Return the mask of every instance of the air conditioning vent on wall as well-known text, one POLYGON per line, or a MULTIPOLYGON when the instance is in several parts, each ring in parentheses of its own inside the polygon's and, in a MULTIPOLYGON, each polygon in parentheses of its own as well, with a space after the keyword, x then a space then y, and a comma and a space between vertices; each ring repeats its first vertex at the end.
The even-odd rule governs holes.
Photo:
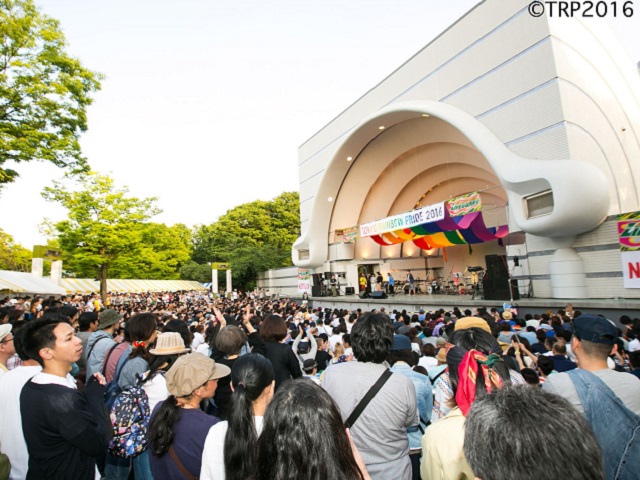
POLYGON ((529 196, 525 198, 525 201, 527 213, 527 218, 534 218, 550 214, 553 212, 554 204, 552 189, 529 196))

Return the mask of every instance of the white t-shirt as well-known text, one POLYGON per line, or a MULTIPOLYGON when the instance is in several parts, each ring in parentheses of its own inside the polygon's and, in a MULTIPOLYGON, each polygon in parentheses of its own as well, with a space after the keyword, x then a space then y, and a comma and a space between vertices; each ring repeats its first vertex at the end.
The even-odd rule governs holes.
POLYGON ((11 464, 10 479, 17 479, 25 478, 28 470, 28 452, 22 429, 20 402, 19 402, 21 390, 28 380, 43 369, 39 366, 20 366, 4 375, 0 381, 0 450, 9 457, 11 464))
MULTIPOLYGON (((168 389, 167 389, 165 376, 161 373, 157 373, 150 381, 143 383, 143 388, 148 397, 150 410, 152 412, 158 403, 167 399, 169 395, 168 389)), ((145 372, 145 378, 149 373, 150 372, 145 372)))
MULTIPOLYGON (((628 408, 637 415, 640 415, 640 382, 637 377, 629 373, 618 372, 610 369, 604 369, 591 372, 602 380, 628 408)), ((569 401, 580 413, 584 413, 583 407, 573 382, 567 373, 559 373, 548 376, 542 388, 546 391, 560 395, 569 401)))
POLYGON ((342 343, 342 334, 334 334, 329 338, 330 346, 332 352, 335 352, 335 347, 338 342, 342 343))
MULTIPOLYGON (((205 441, 203 451, 201 471, 199 476, 200 480, 225 480, 224 455, 224 442, 228 426, 228 421, 222 421, 211 427, 205 441)), ((256 431, 259 436, 263 427, 263 417, 253 417, 255 422, 256 431)))
POLYGON ((438 365, 438 361, 435 357, 425 356, 424 356, 419 359, 418 364, 420 366, 424 367, 428 372, 430 368, 436 367, 438 365))
POLYGON ((204 337, 201 333, 197 332, 195 332, 191 346, 192 351, 197 351, 198 347, 204 343, 205 343, 205 341, 204 337))
POLYGON ((634 352, 640 350, 640 339, 637 339, 637 338, 629 342, 629 347, 628 345, 629 352, 634 352))

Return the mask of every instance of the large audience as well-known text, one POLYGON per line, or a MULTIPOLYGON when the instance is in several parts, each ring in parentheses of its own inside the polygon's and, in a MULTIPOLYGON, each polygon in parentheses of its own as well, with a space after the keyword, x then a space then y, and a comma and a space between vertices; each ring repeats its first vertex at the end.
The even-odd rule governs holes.
POLYGON ((375 480, 640 479, 640 319, 583 314, 571 307, 521 316, 515 308, 483 308, 408 312, 381 308, 368 311, 327 308, 292 299, 269 298, 259 292, 235 292, 227 298, 207 292, 110 293, 104 305, 98 294, 60 298, 18 297, 0 301, 0 479, 154 479, 375 480))

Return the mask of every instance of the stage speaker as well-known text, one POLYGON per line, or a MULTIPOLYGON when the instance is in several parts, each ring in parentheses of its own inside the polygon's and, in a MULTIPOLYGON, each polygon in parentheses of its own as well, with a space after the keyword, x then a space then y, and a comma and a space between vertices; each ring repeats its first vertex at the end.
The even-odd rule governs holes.
POLYGON ((486 271, 488 276, 495 279, 508 277, 508 273, 506 260, 506 256, 502 255, 485 255, 486 267, 486 271))
POLYGON ((369 295, 366 291, 359 292, 358 296, 359 296, 360 299, 364 299, 369 297, 369 295))
POLYGON ((520 298, 517 280, 511 280, 510 285, 508 282, 507 278, 489 278, 485 277, 483 281, 484 299, 487 300, 512 300, 519 300, 520 298), (509 292, 509 286, 511 287, 511 296, 509 292))
POLYGON ((375 292, 371 292, 370 297, 373 299, 385 299, 387 298, 387 294, 383 291, 373 291, 375 292))
POLYGON ((353 287, 346 287, 345 290, 345 295, 354 295, 355 293, 355 288, 353 287))

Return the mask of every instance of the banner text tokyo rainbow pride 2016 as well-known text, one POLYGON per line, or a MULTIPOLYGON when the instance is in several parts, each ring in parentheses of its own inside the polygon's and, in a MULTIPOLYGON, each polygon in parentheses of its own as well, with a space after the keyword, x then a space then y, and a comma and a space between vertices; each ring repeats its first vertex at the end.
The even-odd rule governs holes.
POLYGON ((360 225, 360 237, 367 237, 405 228, 408 228, 425 223, 436 222, 445 218, 444 201, 436 204, 420 208, 419 209, 393 216, 380 220, 360 225))

